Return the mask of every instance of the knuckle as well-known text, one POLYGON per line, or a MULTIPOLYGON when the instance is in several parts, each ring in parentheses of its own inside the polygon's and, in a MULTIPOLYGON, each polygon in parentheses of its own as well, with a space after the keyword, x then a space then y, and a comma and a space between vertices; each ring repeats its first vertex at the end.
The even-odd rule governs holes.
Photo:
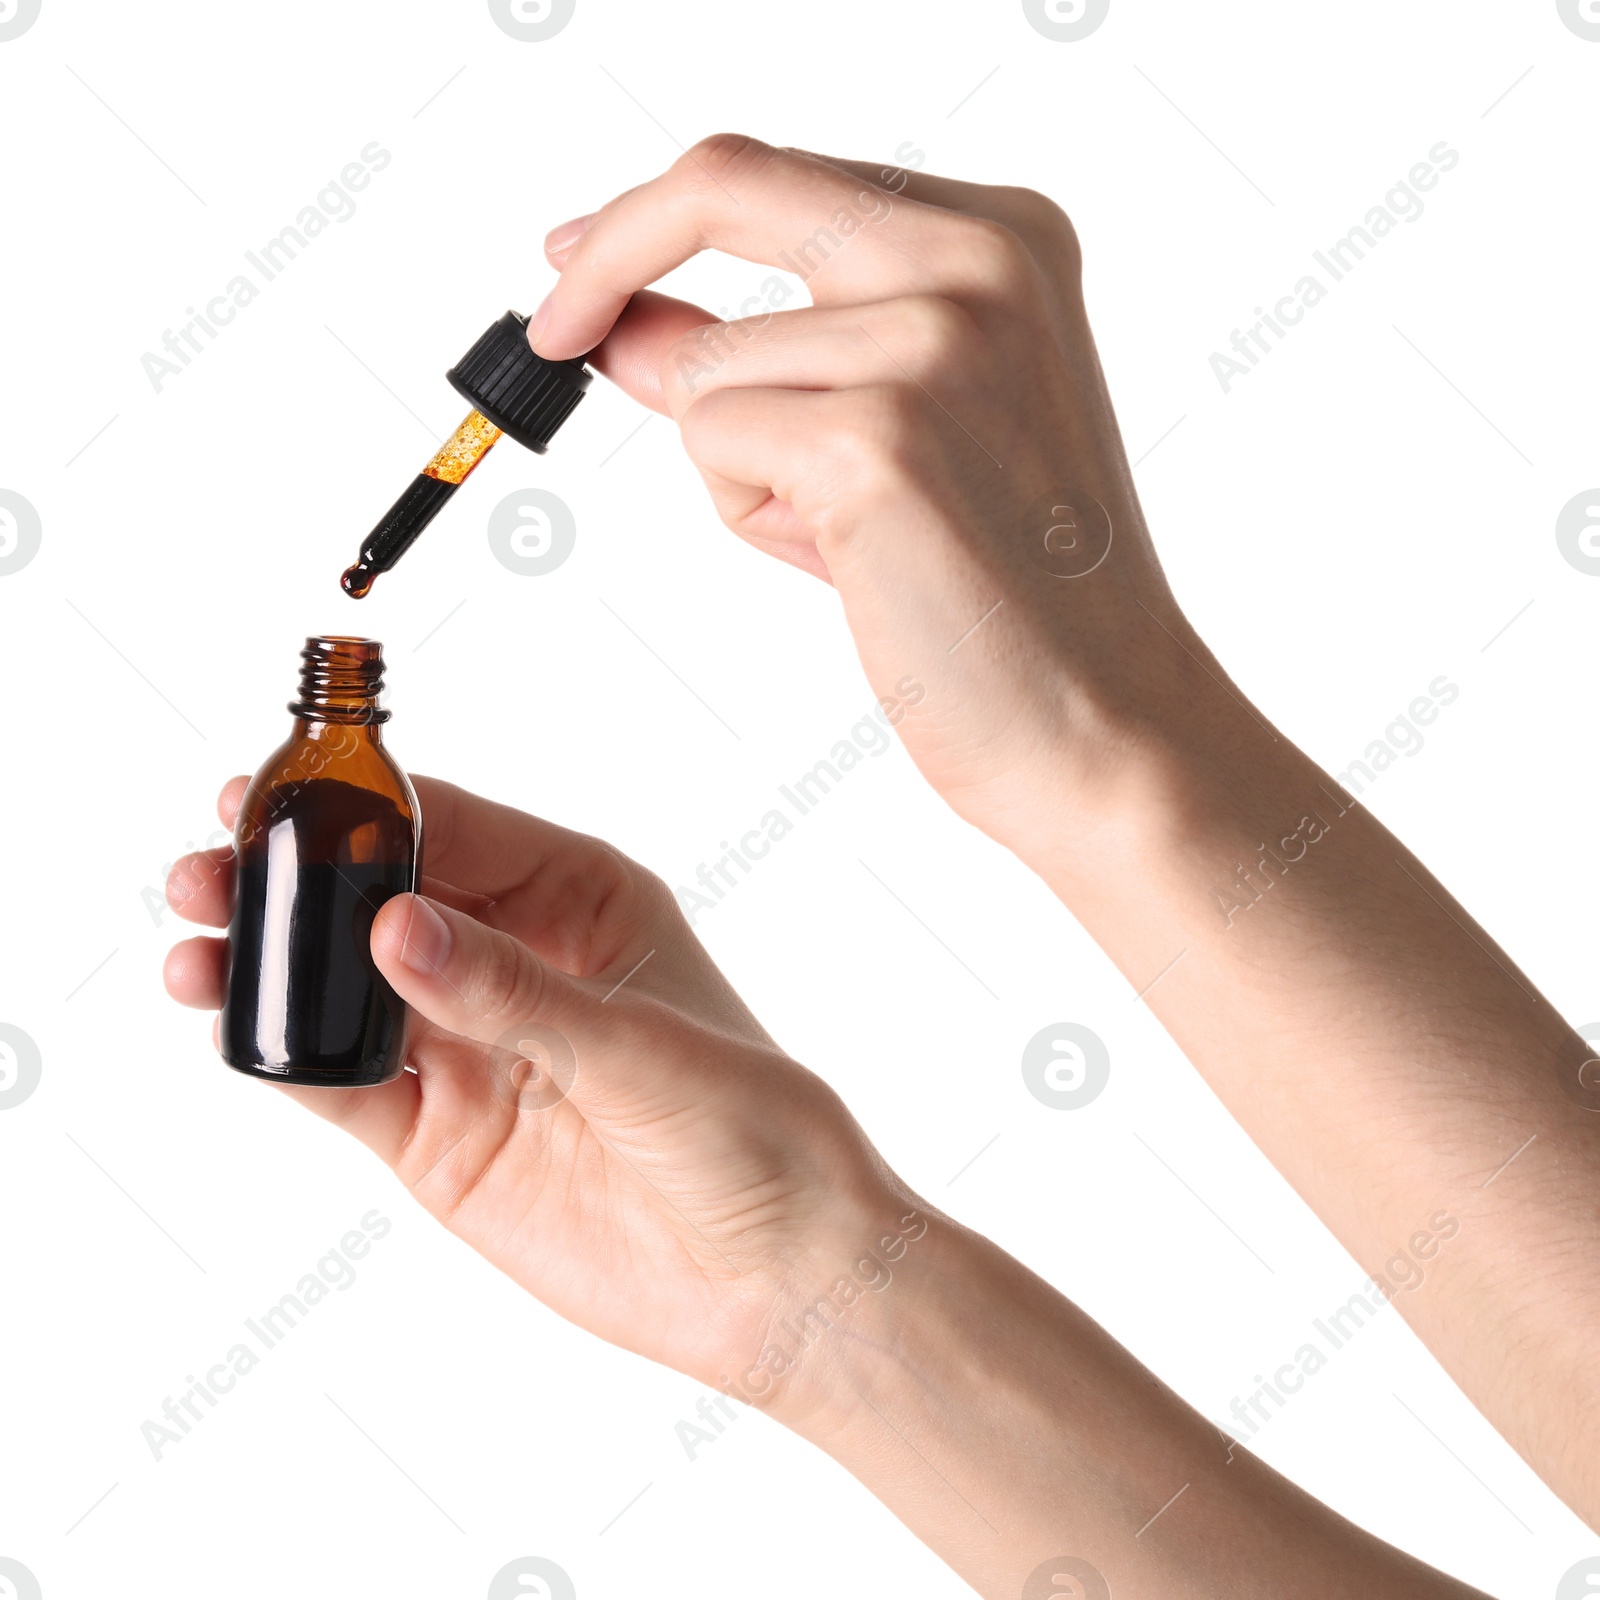
POLYGON ((852 390, 847 401, 836 408, 827 431, 827 448, 859 504, 896 496, 919 474, 919 459, 928 433, 921 392, 905 383, 888 383, 852 390))
POLYGON ((659 372, 664 398, 674 412, 680 411, 701 394, 735 352, 735 342, 726 323, 712 322, 688 330, 669 346, 662 360, 659 372))
POLYGON ((625 893, 629 922, 655 940, 667 920, 678 913, 678 902, 672 889, 659 875, 630 861, 625 893))
POLYGON ((868 392, 868 415, 866 433, 874 457, 892 471, 898 469, 915 457, 926 434, 925 401, 921 391, 907 384, 892 383, 868 392))
POLYGON ((543 991, 543 974, 540 966, 521 942, 505 934, 488 940, 480 959, 473 986, 475 1008, 485 1020, 530 1020, 538 1015, 543 991))
POLYGON ((897 306, 897 336, 909 350, 914 365, 936 371, 968 352, 976 329, 971 316, 953 301, 938 295, 908 297, 897 306))
POLYGON ((451 783, 442 786, 441 804, 430 803, 426 821, 428 833, 426 846, 434 860, 445 860, 455 847, 459 832, 461 810, 460 801, 464 798, 464 792, 451 783))
POLYGON ((1055 234, 1065 238, 1075 237, 1072 224, 1066 211, 1050 197, 1035 190, 1023 187, 1005 187, 999 191, 1004 207, 1019 223, 1045 235, 1055 234))
POLYGON ((667 903, 676 904, 675 896, 665 880, 607 841, 593 838, 593 858, 584 875, 592 895, 587 910, 592 925, 602 925, 614 909, 630 926, 646 922, 667 903))
POLYGON ((592 839, 596 857, 593 875, 599 879, 605 898, 622 897, 637 901, 649 887, 662 882, 654 873, 609 841, 597 837, 592 839))
POLYGON ((687 397, 687 405, 679 417, 680 437, 686 453, 696 465, 704 464, 714 447, 714 442, 725 429, 725 412, 730 404, 738 406, 737 392, 714 388, 699 395, 687 397))
POLYGON ((1067 212, 1055 201, 1038 191, 1021 187, 1004 187, 994 190, 996 210, 1039 265, 1074 275, 1081 274, 1082 254, 1077 232, 1067 212))
POLYGON ((733 133, 717 133, 701 139, 683 155, 675 165, 688 188, 694 191, 718 191, 735 180, 744 178, 778 153, 774 149, 752 136, 733 133))
POLYGON ((641 905, 651 913, 658 914, 678 908, 678 901, 673 889, 662 876, 636 863, 629 863, 634 876, 635 893, 641 905))
POLYGON ((1029 251, 1019 235, 1005 224, 988 217, 968 215, 953 219, 961 254, 985 277, 1006 283, 1020 279, 1032 270, 1033 262, 1029 251))

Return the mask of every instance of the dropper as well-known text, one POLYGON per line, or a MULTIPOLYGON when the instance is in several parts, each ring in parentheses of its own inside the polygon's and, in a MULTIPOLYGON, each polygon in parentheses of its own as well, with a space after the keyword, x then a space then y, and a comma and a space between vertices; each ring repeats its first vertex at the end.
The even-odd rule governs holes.
POLYGON ((527 342, 527 316, 508 310, 445 375, 450 384, 472 404, 472 410, 363 542, 358 559, 340 577, 344 593, 357 600, 366 597, 378 575, 391 569, 500 438, 507 435, 540 455, 586 392, 593 379, 583 360, 548 361, 534 353, 527 342))

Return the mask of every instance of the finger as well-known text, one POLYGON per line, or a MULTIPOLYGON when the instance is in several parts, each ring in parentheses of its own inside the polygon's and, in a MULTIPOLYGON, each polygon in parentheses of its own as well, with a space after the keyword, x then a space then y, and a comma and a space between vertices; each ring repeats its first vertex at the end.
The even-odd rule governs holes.
POLYGON ((417 891, 467 914, 480 917, 495 903, 491 897, 466 891, 447 881, 425 872, 418 877, 417 891))
MULTIPOLYGON (((167 882, 167 901, 178 914, 191 921, 213 927, 225 927, 230 919, 233 882, 237 869, 236 849, 230 845, 191 854, 174 863, 167 882)), ((420 881, 428 892, 465 911, 477 912, 491 896, 491 892, 451 882, 447 877, 425 874, 420 881)), ((233 828, 249 781, 242 775, 230 779, 220 792, 217 805, 220 821, 233 828)), ((451 797, 434 791, 453 787, 424 778, 418 779, 442 811, 451 797)))
MULTIPOLYGON (((397 1158, 415 1121, 420 1099, 416 1072, 404 1072, 389 1084, 359 1089, 342 1089, 283 1084, 273 1086, 358 1138, 391 1165, 397 1158)), ((224 941, 198 937, 174 948, 167 958, 167 991, 181 1003, 200 1009, 215 1009, 222 1003, 224 941)), ((426 1028, 413 1018, 412 1056, 427 1049, 427 1040, 415 1037, 426 1028)), ((212 1043, 221 1054, 220 1018, 213 1018, 212 1043)))
MULTIPOLYGON (((651 894, 652 875, 605 842, 486 799, 434 778, 413 776, 424 818, 424 853, 430 875, 495 905, 494 919, 509 924, 544 959, 575 975, 588 975, 616 958, 619 940, 653 929, 676 945, 684 942, 682 931, 659 924, 660 897, 651 894)), ((456 909, 478 910, 468 903, 456 909)))
POLYGON ((937 209, 908 202, 904 219, 893 196, 823 161, 736 135, 717 135, 692 148, 664 174, 615 199, 602 209, 570 249, 556 287, 530 324, 530 340, 537 353, 552 359, 576 358, 600 343, 632 295, 707 248, 801 274, 817 303, 877 297, 931 286, 939 266, 928 223, 939 216, 937 209))
POLYGON ((183 919, 203 926, 225 927, 230 919, 236 868, 234 851, 231 845, 188 854, 174 863, 166 882, 166 896, 169 906, 183 919))
POLYGON ((667 407, 661 388, 661 366, 669 351, 693 328, 719 321, 716 315, 693 304, 645 289, 635 294, 605 340, 590 354, 589 361, 623 391, 656 412, 666 413, 667 407))
POLYGON ((452 783, 415 773, 412 778, 423 816, 423 845, 427 870, 433 877, 470 894, 493 899, 502 896, 538 872, 559 864, 574 873, 603 872, 608 863, 621 859, 601 841, 467 791, 452 783))
POLYGON ((431 873, 467 890, 444 896, 431 893, 432 875, 423 879, 424 892, 467 917, 509 934, 563 974, 591 980, 629 972, 631 988, 660 996, 693 994, 701 1008, 720 1009, 731 999, 739 1032, 761 1031, 729 990, 694 935, 672 890, 661 879, 605 842, 484 799, 440 780, 417 776, 414 780, 424 818, 424 851, 431 873))
MULTIPOLYGON (((165 887, 168 904, 181 918, 200 925, 219 928, 227 927, 231 921, 237 869, 236 852, 229 846, 187 855, 174 864, 165 887)), ((424 874, 419 885, 426 893, 470 914, 479 914, 490 902, 487 896, 468 892, 442 879, 424 874)))
POLYGON ((813 544, 837 521, 841 509, 858 514, 861 507, 849 503, 861 492, 854 466, 862 451, 872 448, 872 390, 806 390, 786 388, 715 389, 694 402, 679 420, 685 449, 707 479, 733 531, 786 544, 813 544))
MULTIPOLYGON (((670 406, 665 388, 675 383, 680 390, 685 386, 665 364, 681 356, 692 389, 695 371, 707 363, 692 349, 680 348, 695 329, 739 328, 741 324, 722 324, 709 310, 645 289, 635 294, 609 335, 590 356, 591 363, 636 400, 657 412, 670 414, 686 404, 680 397, 670 406)), ((832 582, 825 563, 815 549, 813 534, 802 526, 790 507, 776 500, 767 489, 737 484, 703 468, 702 473, 722 521, 753 547, 826 582, 832 582)), ((739 368, 739 381, 755 381, 755 369, 739 368)), ((717 386, 735 381, 733 371, 720 378, 717 386)))
MULTIPOLYGON (((864 526, 875 526, 871 587, 888 587, 883 600, 893 606, 896 586, 909 581, 920 587, 932 576, 916 508, 947 501, 952 491, 936 480, 944 461, 981 448, 937 399, 921 387, 898 383, 837 390, 717 388, 692 404, 679 421, 685 448, 712 488, 728 525, 744 538, 788 546, 792 555, 812 546, 830 583, 847 585, 862 556, 851 535, 864 526)), ((854 611, 851 624, 860 639, 863 615, 854 611)))
MULTIPOLYGON (((798 147, 784 147, 789 153, 807 157, 831 166, 891 196, 899 196, 924 204, 1000 222, 1028 239, 1039 238, 1057 244, 1065 234, 1071 236, 1070 222, 1062 208, 1043 194, 1022 187, 987 185, 924 172, 897 164, 847 158, 798 147)), ((560 270, 598 213, 591 213, 554 228, 544 241, 547 260, 560 270)))
POLYGON ((217 806, 218 815, 223 825, 231 829, 235 827, 237 817, 249 780, 245 775, 239 775, 230 779, 224 786, 219 795, 217 806))
POLYGON ((407 1014, 406 1070, 389 1083, 373 1087, 346 1090, 287 1084, 277 1085, 282 1092, 361 1141, 392 1167, 415 1136, 419 1118, 427 1114, 427 1079, 451 1086, 448 1091, 458 1105, 465 1100, 482 1101, 483 1053, 479 1047, 436 1026, 413 1008, 407 1014))
POLYGON ((720 387, 781 387, 808 390, 842 389, 905 381, 931 388, 947 384, 950 372, 967 371, 994 357, 975 319, 954 301, 935 295, 917 295, 846 307, 819 307, 773 312, 727 323, 702 324, 685 331, 665 353, 658 380, 671 415, 680 416, 695 399, 720 387))
POLYGON ((1022 187, 986 185, 869 161, 838 157, 818 152, 798 151, 889 193, 916 202, 998 222, 1032 242, 1034 238, 1058 242, 1064 233, 1070 235, 1070 222, 1061 207, 1042 194, 1022 187))
POLYGON ((562 224, 547 233, 543 245, 547 261, 559 269, 581 236, 593 222, 598 213, 590 213, 562 224))
POLYGON ((227 956, 226 940, 205 936, 197 936, 179 942, 168 951, 163 968, 164 985, 170 997, 182 1005, 193 1008, 215 1010, 221 1007, 223 1001, 227 956))
POLYGON ((503 1229, 504 1215, 478 1181, 497 1163, 509 1189, 520 1189, 525 1171, 537 1163, 536 1145, 525 1141, 508 1153, 509 1141, 526 1131, 552 1139, 561 1121, 583 1122, 575 1107, 558 1100, 549 1103, 529 1084, 528 1067, 502 1066, 499 1080, 489 1072, 490 1053, 477 1043, 423 1024, 407 1056, 414 1069, 375 1089, 338 1090, 282 1085, 281 1091, 361 1141, 397 1173, 418 1200, 460 1232, 463 1206, 470 1190, 485 1196, 481 1213, 488 1228, 503 1229), (535 1130, 520 1126, 524 1110, 538 1111, 551 1119, 535 1130))
MULTIPOLYGON (((289 1084, 278 1085, 279 1090, 326 1120, 336 1124, 373 1150, 388 1166, 396 1164, 416 1124, 423 1098, 417 1071, 403 1071, 397 1078, 379 1086, 351 1089, 323 1088, 289 1084)), ((414 1060, 423 1047, 414 1043, 409 1053, 414 1060)))
POLYGON ((647 1056, 659 1072, 667 1065, 659 1051, 644 1050, 633 1015, 639 1005, 652 1005, 640 987, 626 987, 628 969, 620 960, 614 977, 592 984, 573 979, 541 960, 518 939, 417 895, 392 899, 375 919, 371 950, 380 969, 403 998, 439 1029, 491 1048, 490 1070, 504 1072, 524 1049, 523 1033, 548 1039, 551 1031, 565 1044, 571 1059, 591 1064, 603 1058, 613 1069, 597 1079, 580 1068, 563 1082, 557 1065, 557 1087, 585 1112, 614 1103, 617 1091, 638 1087, 632 1071, 647 1056))
MULTIPOLYGON (((929 295, 901 297, 864 306, 806 308, 723 323, 677 301, 682 316, 640 319, 654 337, 640 336, 620 369, 640 397, 680 418, 692 403, 719 389, 777 385, 803 390, 874 386, 893 381, 939 382, 943 372, 979 348, 980 331, 970 315, 951 300, 929 295), (641 374, 652 360, 657 374, 647 393, 641 374), (673 328, 685 329, 667 344, 673 328)), ((816 531, 787 500, 774 493, 754 452, 741 452, 747 479, 719 469, 705 453, 695 460, 723 522, 753 547, 831 583, 828 564, 816 547, 816 531)), ((810 439, 808 432, 789 433, 790 413, 770 434, 789 456, 796 440, 810 439)), ((629 326, 639 295, 602 350, 632 339, 629 326)), ((721 415, 737 421, 742 405, 730 400, 721 415)))
MULTIPOLYGON (((223 927, 229 922, 236 865, 234 848, 230 845, 186 855, 173 864, 166 883, 166 896, 169 906, 185 920, 204 926, 223 927)), ((233 829, 248 781, 243 775, 230 779, 219 794, 217 809, 219 818, 226 827, 233 829)))
POLYGON ((728 478, 704 465, 698 468, 722 523, 755 549, 832 585, 833 577, 816 544, 816 532, 804 523, 791 505, 777 498, 769 489, 728 478))

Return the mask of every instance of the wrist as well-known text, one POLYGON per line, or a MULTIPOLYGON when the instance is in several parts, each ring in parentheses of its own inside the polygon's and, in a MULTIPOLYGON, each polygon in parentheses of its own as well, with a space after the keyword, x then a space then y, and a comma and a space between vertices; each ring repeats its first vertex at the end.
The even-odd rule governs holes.
POLYGON ((732 1398, 760 1409, 799 1435, 821 1444, 860 1401, 851 1386, 862 1348, 875 1349, 893 1338, 892 1327, 911 1276, 920 1269, 937 1227, 948 1229, 951 1223, 897 1185, 851 1206, 848 1215, 832 1221, 791 1268, 767 1315, 762 1335, 744 1362, 717 1374, 717 1387, 732 1398))
POLYGON ((982 1382, 975 1368, 988 1336, 978 1328, 1004 1301, 1002 1262, 1018 1274, 1023 1271, 991 1243, 916 1200, 899 1207, 889 1227, 873 1230, 867 1248, 853 1252, 830 1278, 813 1277, 810 1291, 795 1294, 774 1317, 764 1351, 769 1372, 781 1356, 789 1358, 788 1381, 775 1382, 765 1395, 745 1394, 786 1426, 846 1464, 882 1422, 883 1406, 897 1413, 939 1404, 939 1395, 970 1394, 969 1383, 982 1382))
POLYGON ((780 1417, 858 1479, 980 1594, 1010 1599, 1064 1573, 1119 1593, 1286 1593, 1307 1570, 1342 1574, 1341 1591, 1375 1597, 1461 1596, 1461 1587, 1376 1541, 1286 1484, 1182 1402, 1082 1312, 999 1247, 933 1211, 918 1211, 928 1225, 901 1256, 892 1280, 814 1347, 812 1406, 805 1418, 780 1417), (1252 1552, 1250 1580, 1240 1589, 1237 1551, 1252 1552))
POLYGON ((1130 867, 1162 858, 1173 864, 1232 847, 1251 828, 1276 826, 1279 811, 1316 793, 1316 767, 1247 701, 1193 634, 1187 642, 1166 634, 1158 661, 1145 660, 1135 683, 1084 696, 1090 706, 1044 756, 1037 780, 996 837, 1044 880, 1074 911, 1095 901, 1106 884, 1126 880, 1130 867))

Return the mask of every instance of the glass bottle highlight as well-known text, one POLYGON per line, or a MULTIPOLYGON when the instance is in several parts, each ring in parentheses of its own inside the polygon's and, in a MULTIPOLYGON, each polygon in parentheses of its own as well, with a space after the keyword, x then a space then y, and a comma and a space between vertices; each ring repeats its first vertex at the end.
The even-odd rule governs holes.
POLYGON ((342 1087, 373 1085, 392 1080, 403 1068, 406 1046, 406 1007, 378 970, 369 949, 374 917, 390 897, 416 889, 420 870, 421 816, 415 791, 382 743, 381 726, 391 714, 378 706, 385 664, 377 641, 332 635, 305 641, 299 697, 287 707, 296 719, 288 738, 259 771, 246 789, 236 823, 237 886, 228 940, 229 962, 220 1038, 223 1060, 239 1071, 282 1082, 342 1087))

